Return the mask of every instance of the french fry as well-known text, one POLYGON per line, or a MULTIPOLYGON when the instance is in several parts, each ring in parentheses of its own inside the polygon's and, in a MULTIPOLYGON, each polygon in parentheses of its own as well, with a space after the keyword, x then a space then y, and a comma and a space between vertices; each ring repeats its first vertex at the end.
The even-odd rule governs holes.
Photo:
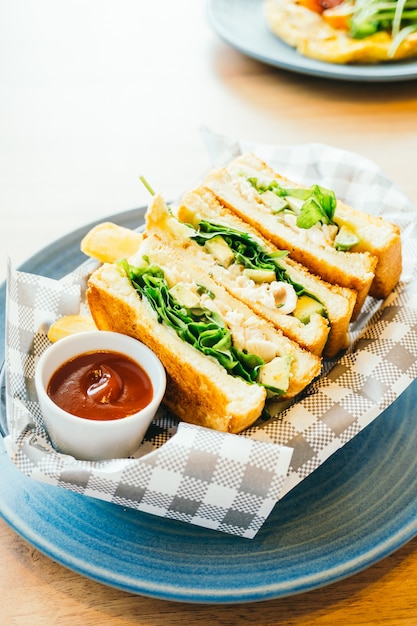
POLYGON ((142 234, 130 229, 115 224, 111 222, 103 222, 90 230, 81 241, 81 251, 88 256, 103 262, 107 262, 111 263, 125 257, 130 257, 137 251, 142 240, 142 234))
POLYGON ((97 329, 92 317, 87 315, 67 315, 60 318, 51 325, 48 332, 48 339, 53 343, 67 336, 77 333, 89 331, 97 329))

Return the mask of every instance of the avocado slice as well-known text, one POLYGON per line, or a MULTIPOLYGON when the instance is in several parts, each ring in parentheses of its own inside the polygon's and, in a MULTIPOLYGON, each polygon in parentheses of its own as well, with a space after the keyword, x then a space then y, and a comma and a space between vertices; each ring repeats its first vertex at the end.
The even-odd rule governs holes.
POLYGON ((267 190, 262 195, 263 200, 266 201, 270 209, 273 214, 279 213, 288 208, 288 203, 287 199, 283 197, 277 196, 274 192, 267 190))
POLYGON ((310 296, 306 295, 301 295, 297 300, 296 306, 292 314, 299 319, 303 324, 308 324, 310 320, 311 314, 317 313, 325 317, 326 317, 326 310, 323 304, 316 300, 310 296))
POLYGON ((207 250, 216 260, 221 265, 226 268, 230 266, 234 259, 235 253, 230 247, 225 240, 221 235, 217 235, 212 238, 207 240, 204 246, 207 250))
POLYGON ((259 383, 275 392, 286 392, 289 386, 291 373, 291 366, 292 356, 277 356, 261 367, 259 377, 259 383))
POLYGON ((169 290, 173 297, 181 304, 186 307, 191 308, 198 306, 200 303, 200 297, 187 285, 181 282, 178 282, 169 290))
POLYGON ((264 269, 260 269, 246 268, 243 272, 244 276, 252 280, 256 283, 270 283, 276 280, 276 274, 274 270, 264 269))
POLYGON ((358 244, 360 240, 356 233, 350 228, 345 225, 342 225, 339 230, 335 238, 334 242, 334 246, 337 250, 342 251, 348 251, 354 246, 358 244))

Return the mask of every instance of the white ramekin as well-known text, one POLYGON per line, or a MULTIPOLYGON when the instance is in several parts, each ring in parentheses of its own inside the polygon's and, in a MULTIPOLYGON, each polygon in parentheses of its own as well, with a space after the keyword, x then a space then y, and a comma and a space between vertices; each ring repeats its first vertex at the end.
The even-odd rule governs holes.
POLYGON ((97 330, 73 334, 58 341, 47 348, 38 361, 35 373, 35 386, 46 429, 53 445, 58 451, 72 456, 78 459, 95 461, 130 456, 139 446, 164 396, 166 384, 166 376, 165 371, 158 357, 146 346, 136 339, 117 333, 97 330), (103 350, 118 352, 129 357, 138 363, 150 377, 153 388, 153 398, 148 405, 136 413, 120 419, 110 420, 92 420, 78 417, 67 412, 54 403, 47 393, 48 384, 55 371, 67 361, 80 354, 103 350))

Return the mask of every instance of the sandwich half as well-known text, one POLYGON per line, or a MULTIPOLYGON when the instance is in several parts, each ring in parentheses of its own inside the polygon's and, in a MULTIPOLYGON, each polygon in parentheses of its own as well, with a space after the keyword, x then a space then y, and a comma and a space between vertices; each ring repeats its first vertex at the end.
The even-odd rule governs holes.
POLYGON ((253 154, 244 154, 233 161, 227 166, 210 172, 203 183, 218 197, 219 201, 257 229, 279 248, 288 250, 291 257, 328 282, 356 290, 357 296, 353 318, 357 317, 368 294, 378 298, 385 298, 397 283, 402 270, 401 240, 398 227, 382 219, 356 210, 337 200, 334 193, 318 185, 306 187, 284 178, 253 154))
POLYGON ((204 187, 199 187, 185 195, 178 206, 168 208, 161 196, 155 196, 145 215, 147 233, 155 233, 192 264, 198 264, 217 282, 252 309, 301 346, 317 355, 333 358, 350 344, 348 330, 356 299, 356 291, 327 283, 290 258, 285 250, 280 250, 249 225, 218 202, 213 193, 204 187))
POLYGON ((165 245, 157 236, 146 234, 138 252, 130 259, 111 264, 106 262, 92 274, 88 282, 87 299, 92 316, 99 329, 115 331, 135 337, 150 347, 160 358, 167 372, 167 388, 164 402, 181 420, 222 431, 237 433, 251 425, 262 415, 267 398, 288 400, 303 391, 321 371, 321 359, 302 348, 234 297, 200 268, 177 254, 176 250, 165 245))

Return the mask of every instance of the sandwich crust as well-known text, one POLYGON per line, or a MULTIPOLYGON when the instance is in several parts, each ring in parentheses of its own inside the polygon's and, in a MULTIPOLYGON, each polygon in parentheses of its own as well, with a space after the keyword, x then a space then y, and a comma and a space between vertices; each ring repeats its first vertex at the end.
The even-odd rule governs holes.
POLYGON ((392 37, 388 32, 382 31, 361 39, 355 39, 349 36, 346 31, 334 28, 326 22, 321 15, 299 4, 294 0, 264 0, 264 11, 266 22, 271 32, 304 56, 331 63, 341 64, 362 63, 377 63, 393 61, 417 56, 417 32, 411 33, 404 39, 391 57, 389 52, 392 42, 392 37))

